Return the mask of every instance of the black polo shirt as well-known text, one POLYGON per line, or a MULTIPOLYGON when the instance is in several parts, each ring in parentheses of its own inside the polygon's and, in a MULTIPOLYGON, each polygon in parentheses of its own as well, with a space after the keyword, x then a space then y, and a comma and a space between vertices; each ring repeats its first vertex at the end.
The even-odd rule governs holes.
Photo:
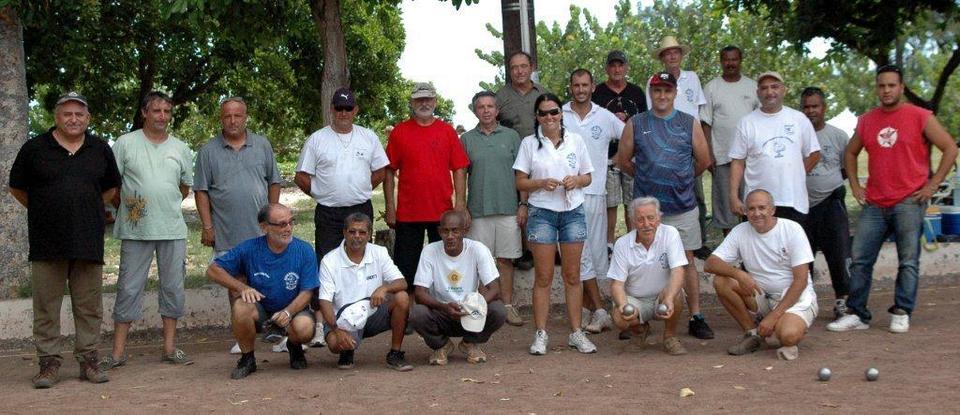
POLYGON ((105 141, 87 132, 83 144, 73 156, 55 140, 51 130, 27 141, 18 152, 10 173, 9 187, 26 191, 28 198, 29 261, 78 259, 103 263, 105 218, 102 192, 121 185, 121 178, 111 149, 105 141))
POLYGON ((601 83, 596 87, 591 99, 594 103, 614 113, 619 112, 625 112, 628 119, 638 113, 647 111, 646 100, 646 96, 642 88, 628 81, 626 87, 619 93, 615 93, 608 87, 606 83, 601 83))

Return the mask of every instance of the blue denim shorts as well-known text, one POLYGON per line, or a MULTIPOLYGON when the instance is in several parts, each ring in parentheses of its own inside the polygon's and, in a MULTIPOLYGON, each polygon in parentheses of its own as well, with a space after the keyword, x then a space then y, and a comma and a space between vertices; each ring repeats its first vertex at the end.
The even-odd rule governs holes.
POLYGON ((558 243, 571 243, 584 242, 587 235, 587 229, 582 204, 571 211, 559 212, 530 205, 527 223, 527 237, 529 242, 551 244, 558 243))

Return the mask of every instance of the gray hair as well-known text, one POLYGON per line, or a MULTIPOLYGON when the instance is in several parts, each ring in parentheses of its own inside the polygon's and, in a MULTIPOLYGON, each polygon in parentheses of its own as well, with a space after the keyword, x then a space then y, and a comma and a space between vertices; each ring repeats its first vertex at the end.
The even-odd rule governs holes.
POLYGON ((233 102, 241 104, 245 107, 246 107, 246 103, 242 96, 232 96, 224 99, 220 102, 220 106, 221 108, 228 103, 233 102))
POLYGON ((746 203, 746 200, 750 198, 754 194, 765 194, 770 202, 771 206, 775 206, 775 202, 774 198, 770 192, 766 190, 761 188, 757 188, 749 192, 744 198, 744 203, 746 203))
POLYGON ((292 209, 282 204, 278 203, 269 203, 263 206, 258 212, 257 219, 259 224, 268 223, 270 220, 270 216, 273 211, 278 210, 282 210, 292 212, 292 209))
POLYGON ((660 204, 659 200, 654 197, 647 196, 645 197, 639 197, 632 200, 629 205, 629 216, 631 220, 635 219, 635 213, 636 209, 642 206, 649 205, 653 205, 657 212, 658 216, 662 215, 660 208, 660 204))

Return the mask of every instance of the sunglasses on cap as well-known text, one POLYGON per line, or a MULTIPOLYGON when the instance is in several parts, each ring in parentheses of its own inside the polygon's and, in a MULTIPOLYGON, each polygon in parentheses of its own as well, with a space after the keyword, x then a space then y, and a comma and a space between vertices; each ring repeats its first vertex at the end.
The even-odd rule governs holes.
POLYGON ((544 111, 542 110, 537 110, 537 115, 543 117, 543 116, 554 115, 552 116, 558 115, 561 113, 561 109, 559 107, 544 111))
POLYGON ((338 105, 333 107, 336 112, 349 112, 354 110, 355 106, 343 105, 342 105, 338 105))

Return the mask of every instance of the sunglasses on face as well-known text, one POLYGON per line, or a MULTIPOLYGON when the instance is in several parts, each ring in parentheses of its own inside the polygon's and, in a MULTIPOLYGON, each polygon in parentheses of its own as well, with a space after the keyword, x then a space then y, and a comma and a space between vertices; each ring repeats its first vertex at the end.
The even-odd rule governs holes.
POLYGON ((561 109, 557 107, 549 110, 543 111, 545 110, 538 110, 537 112, 538 116, 545 117, 543 116, 554 115, 552 116, 558 115, 561 113, 561 109))
POLYGON ((334 106, 334 110, 337 112, 348 112, 353 111, 354 107, 355 106, 343 105, 337 105, 339 106, 334 106))
POLYGON ((291 227, 295 225, 295 221, 296 220, 292 219, 286 222, 280 222, 276 223, 268 221, 266 223, 269 225, 279 228, 284 228, 288 226, 292 226, 291 227))

